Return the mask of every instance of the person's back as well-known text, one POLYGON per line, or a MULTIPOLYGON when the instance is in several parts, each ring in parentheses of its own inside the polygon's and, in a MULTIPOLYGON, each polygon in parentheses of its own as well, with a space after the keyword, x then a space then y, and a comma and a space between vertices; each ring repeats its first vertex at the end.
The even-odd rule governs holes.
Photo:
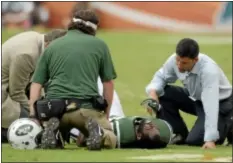
POLYGON ((98 78, 100 67, 101 62, 104 60, 105 48, 107 51, 107 47, 104 42, 97 38, 91 35, 88 35, 78 30, 70 30, 65 37, 58 39, 51 44, 46 50, 48 52, 46 57, 49 62, 50 81, 47 92, 47 98, 74 98, 85 99, 90 98, 94 96, 98 96, 97 78, 98 78))
POLYGON ((36 60, 39 56, 40 51, 41 49, 37 47, 42 46, 42 41, 43 37, 40 33, 34 32, 23 32, 12 37, 3 43, 2 48, 2 76, 1 80, 2 84, 1 90, 2 94, 1 98, 2 100, 2 127, 8 128, 11 123, 20 116, 22 112, 20 106, 28 110, 28 100, 25 95, 24 90, 29 82, 30 78, 35 66, 36 60))
POLYGON ((42 47, 42 41, 44 36, 41 34, 37 32, 29 31, 31 32, 24 32, 16 35, 10 38, 3 43, 2 48, 2 84, 4 84, 8 83, 9 79, 9 72, 10 62, 15 59, 21 55, 26 55, 32 58, 39 57, 39 55, 35 55, 35 54, 39 54, 41 49, 37 48, 40 46, 42 47))
MULTIPOLYGON (((199 55, 199 59, 202 63, 203 62, 201 69, 202 69, 206 68, 205 69, 209 68, 210 69, 214 68, 217 70, 218 70, 219 80, 219 87, 220 91, 228 91, 230 95, 232 91, 232 85, 222 69, 212 58, 205 54, 200 53, 199 55), (214 67, 218 67, 216 68, 214 67)), ((221 100, 224 97, 220 97, 221 100)))
POLYGON ((58 143, 52 143, 59 141, 56 137, 57 131, 60 123, 63 128, 76 128, 82 132, 87 137, 87 148, 91 150, 98 150, 103 147, 114 148, 116 143, 116 137, 112 131, 111 126, 108 120, 113 95, 114 85, 113 80, 117 77, 108 47, 104 42, 94 37, 96 33, 97 27, 99 21, 98 18, 94 12, 90 10, 80 10, 75 13, 69 25, 67 34, 66 36, 55 41, 47 48, 39 61, 33 77, 31 88, 32 95, 30 101, 31 110, 30 111, 31 117, 38 118, 39 120, 47 123, 43 123, 45 129, 41 137, 42 141, 41 148, 57 148, 58 143), (47 90, 45 99, 37 100, 39 99, 38 95, 42 87, 47 81, 47 90), (98 92, 97 81, 98 75, 103 83, 104 92, 102 97, 98 92), (53 139, 48 139, 48 137, 53 137, 53 139), (36 102, 35 112, 34 107, 36 102))
POLYGON ((63 36, 67 31, 56 29, 46 34, 41 34, 37 32, 32 31, 24 32, 18 34, 11 37, 3 43, 2 48, 2 80, 1 78, 2 85, 1 89, 2 97, 1 95, 2 103, 2 132, 5 140, 6 134, 7 129, 11 123, 15 120, 19 118, 28 117, 29 111, 28 97, 25 90, 29 87, 31 78, 33 73, 36 66, 36 63, 43 51, 45 46, 58 37, 63 36))

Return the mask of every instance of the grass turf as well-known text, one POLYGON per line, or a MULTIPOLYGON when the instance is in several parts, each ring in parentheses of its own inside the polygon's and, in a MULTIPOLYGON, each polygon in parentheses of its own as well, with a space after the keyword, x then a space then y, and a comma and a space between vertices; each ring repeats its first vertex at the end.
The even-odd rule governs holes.
MULTIPOLYGON (((212 36, 191 35, 168 33, 159 33, 136 31, 130 32, 102 31, 98 33, 98 37, 102 38, 109 46, 118 76, 118 77, 115 81, 115 87, 118 93, 126 115, 147 115, 146 111, 140 107, 140 103, 145 97, 145 87, 152 78, 155 71, 163 64, 167 57, 173 53, 178 40, 184 37, 193 37, 200 41, 200 49, 202 53, 206 53, 214 59, 224 71, 231 82, 232 80, 232 45, 223 41, 218 43, 212 41, 214 40, 221 39, 221 36, 210 37, 212 36)), ((78 149, 73 145, 68 145, 66 150, 57 150, 53 151, 49 150, 44 151, 42 150, 26 151, 14 150, 8 144, 3 144, 2 149, 2 161, 5 162, 13 161, 18 162, 24 162, 51 161, 55 162, 100 161, 151 161, 144 159, 129 159, 129 157, 176 153, 177 154, 203 154, 203 157, 193 161, 211 161, 211 158, 232 156, 232 147, 218 146, 216 150, 205 151, 200 149, 200 147, 178 146, 172 145, 165 149, 159 150, 141 150, 137 149, 127 150, 118 149, 114 150, 104 150, 100 152, 90 152, 83 149, 78 149)), ((18 30, 2 30, 2 43, 11 36, 22 31, 18 30)), ((195 121, 195 117, 182 113, 183 117, 190 129, 195 121)), ((180 162, 181 160, 171 160, 180 162)), ((165 161, 169 161, 168 157, 165 161)), ((181 83, 177 82, 178 86, 181 83)))

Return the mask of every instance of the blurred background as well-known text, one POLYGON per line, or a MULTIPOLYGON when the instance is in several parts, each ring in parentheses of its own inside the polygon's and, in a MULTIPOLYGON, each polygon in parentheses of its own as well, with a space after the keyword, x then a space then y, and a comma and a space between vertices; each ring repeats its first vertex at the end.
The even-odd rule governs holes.
POLYGON ((48 2, 33 1, 23 2, 11 1, 9 2, 2 2, 2 28, 19 28, 27 30, 33 27, 44 28, 65 28, 69 21, 73 11, 78 8, 90 8, 96 10, 101 20, 100 27, 102 29, 127 30, 144 30, 169 31, 182 32, 205 33, 232 33, 232 2, 48 2))

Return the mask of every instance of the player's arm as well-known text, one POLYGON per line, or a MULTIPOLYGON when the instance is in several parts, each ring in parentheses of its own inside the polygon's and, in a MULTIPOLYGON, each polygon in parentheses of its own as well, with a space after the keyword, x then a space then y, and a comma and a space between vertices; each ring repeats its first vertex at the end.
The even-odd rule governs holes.
POLYGON ((20 103, 24 108, 29 109, 28 100, 27 96, 26 95, 25 90, 30 80, 30 76, 34 69, 34 64, 31 57, 29 55, 25 54, 21 55, 19 55, 12 59, 12 60, 9 71, 9 94, 12 100, 13 100, 20 103))
POLYGON ((105 98, 108 104, 108 108, 107 106, 105 113, 106 111, 107 118, 109 118, 110 113, 110 109, 112 105, 113 96, 114 84, 113 80, 109 80, 111 81, 107 81, 103 82, 104 92, 103 90, 104 94, 103 92, 104 100, 105 98))
POLYGON ((106 100, 108 104, 108 108, 107 106, 105 113, 106 111, 107 118, 109 118, 110 110, 112 104, 114 88, 114 81, 113 81, 117 76, 115 70, 110 53, 108 48, 106 44, 104 44, 104 51, 100 66, 100 77, 103 84, 103 96, 106 100))
POLYGON ((48 68, 47 58, 46 58, 49 51, 46 49, 44 53, 40 58, 36 66, 36 67, 35 71, 33 75, 32 82, 30 89, 30 102, 29 100, 30 108, 30 116, 35 116, 34 103, 40 98, 41 94, 41 90, 43 86, 48 80, 49 79, 48 68))
POLYGON ((159 109, 159 97, 163 95, 164 93, 164 87, 169 83, 173 83, 177 80, 177 76, 174 69, 175 67, 175 54, 170 57, 169 57, 162 67, 154 74, 153 78, 150 83, 146 86, 146 92, 149 98, 143 101, 142 104, 150 105, 151 106, 147 107, 150 114, 152 113, 152 110, 150 109, 159 109))
POLYGON ((158 97, 163 95, 164 93, 164 88, 168 83, 172 83, 176 82, 177 78, 177 76, 174 69, 175 63, 175 55, 171 55, 173 56, 169 57, 162 67, 154 74, 153 78, 149 84, 147 85, 146 90, 147 95, 152 98, 157 100, 158 102, 158 97))
POLYGON ((201 76, 202 86, 203 90, 202 91, 201 97, 205 114, 205 128, 204 141, 207 142, 213 142, 213 143, 218 140, 219 136, 218 127, 219 104, 219 87, 218 68, 214 66, 212 66, 208 69, 203 70, 203 72, 201 76))

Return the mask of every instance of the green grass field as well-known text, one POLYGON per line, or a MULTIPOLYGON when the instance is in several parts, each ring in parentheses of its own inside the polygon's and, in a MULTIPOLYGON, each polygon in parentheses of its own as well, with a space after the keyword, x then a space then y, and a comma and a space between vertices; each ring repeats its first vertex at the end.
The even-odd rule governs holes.
MULTIPOLYGON (((176 42, 183 37, 193 37, 199 40, 201 52, 207 54, 217 61, 220 67, 223 69, 230 81, 232 81, 232 43, 228 41, 232 36, 216 36, 190 35, 169 33, 137 32, 112 32, 102 31, 98 33, 98 37, 102 38, 109 46, 113 59, 118 76, 115 82, 115 87, 118 93, 126 115, 147 115, 146 111, 140 107, 140 103, 145 97, 145 87, 152 78, 155 71, 161 66, 168 56, 174 52, 176 46, 176 42), (222 41, 218 43, 218 38, 222 40, 222 41), (227 42, 225 37, 227 37, 227 42)), ((202 156, 188 159, 176 159, 170 160, 169 158, 157 160, 160 161, 213 161, 217 157, 232 157, 232 147, 218 146, 216 150, 201 150, 200 147, 176 146, 172 145, 165 149, 159 150, 118 150, 104 150, 100 152, 90 152, 84 149, 77 148, 73 145, 69 145, 66 150, 45 151, 41 150, 26 151, 14 150, 8 145, 2 145, 2 161, 5 162, 13 161, 18 162, 29 162, 46 161, 59 162, 100 161, 98 162, 107 161, 156 161, 144 158, 141 159, 132 157, 141 156, 147 156, 163 154, 199 154, 202 156)), ((2 42, 19 31, 2 30, 2 42)), ((183 113, 185 121, 187 122, 189 128, 191 128, 196 118, 183 113)))

